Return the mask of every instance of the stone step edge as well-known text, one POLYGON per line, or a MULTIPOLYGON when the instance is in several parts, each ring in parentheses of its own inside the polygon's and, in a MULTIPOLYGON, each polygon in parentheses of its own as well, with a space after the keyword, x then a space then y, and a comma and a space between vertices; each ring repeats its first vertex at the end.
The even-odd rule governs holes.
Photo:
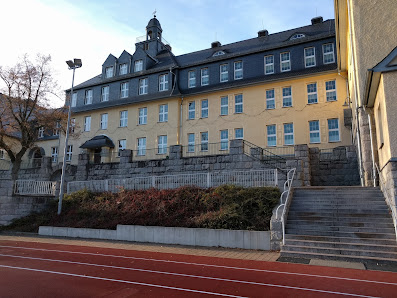
MULTIPOLYGON (((376 244, 354 243, 341 242, 323 241, 317 241, 309 240, 291 239, 286 239, 286 241, 295 241, 307 243, 317 243, 328 244, 332 245, 335 244, 361 246, 372 246, 382 248, 397 248, 397 241, 395 245, 376 244)), ((295 245, 293 244, 286 244, 286 246, 289 245, 295 245)), ((309 246, 312 247, 316 247, 317 249, 317 246, 309 246)))
MULTIPOLYGON (((287 224, 291 223, 292 224, 299 224, 306 225, 303 223, 309 221, 311 222, 313 221, 309 220, 293 219, 289 219, 287 222, 287 224)), ((346 223, 355 224, 372 224, 375 222, 373 221, 356 221, 358 222, 350 221, 346 223)), ((390 222, 380 222, 382 223, 377 222, 377 225, 390 225, 392 229, 393 228, 394 228, 393 222, 390 219, 390 222)), ((317 221, 316 224, 319 222, 324 223, 328 223, 328 222, 332 223, 339 220, 339 218, 332 221, 317 221)))
MULTIPOLYGON (((347 239, 351 240, 352 239, 361 239, 359 238, 346 237, 328 236, 310 235, 292 234, 287 234, 286 232, 285 237, 286 235, 286 240, 299 240, 297 239, 287 239, 287 236, 291 235, 294 236, 310 237, 315 238, 322 238, 327 237, 325 238, 340 239, 338 240, 343 239, 341 240, 347 239)), ((374 241, 393 241, 397 243, 396 238, 392 239, 373 238, 364 238, 365 240, 374 241)), ((322 241, 320 240, 307 240, 310 241, 322 241)))
MULTIPOLYGON (((343 233, 357 234, 358 233, 363 234, 380 235, 390 235, 394 236, 394 240, 396 236, 394 233, 384 233, 366 232, 356 232, 338 231, 322 231, 325 232, 343 233)), ((317 231, 321 232, 321 229, 320 231, 316 229, 305 229, 307 230, 302 230, 302 232, 307 231, 317 231)), ((310 236, 312 235, 302 234, 292 234, 295 235, 310 236)), ((288 229, 291 230, 295 230, 299 231, 301 229, 288 229)), ((291 234, 289 233, 285 232, 287 233, 285 234, 291 234)), ((319 235, 317 236, 321 236, 323 235, 319 235)), ((382 239, 384 238, 380 238, 378 239, 382 239)))

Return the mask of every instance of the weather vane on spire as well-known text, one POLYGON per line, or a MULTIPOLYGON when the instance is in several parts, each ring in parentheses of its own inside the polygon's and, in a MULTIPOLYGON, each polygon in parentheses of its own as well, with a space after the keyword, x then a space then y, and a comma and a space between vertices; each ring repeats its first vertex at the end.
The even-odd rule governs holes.
POLYGON ((152 13, 154 17, 155 19, 156 17, 156 12, 157 14, 156 8, 153 13, 152 13))

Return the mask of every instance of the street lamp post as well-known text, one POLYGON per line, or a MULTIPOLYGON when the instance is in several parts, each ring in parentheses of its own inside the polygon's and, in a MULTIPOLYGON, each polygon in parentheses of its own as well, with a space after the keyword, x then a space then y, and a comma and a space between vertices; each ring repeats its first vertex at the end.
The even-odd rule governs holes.
POLYGON ((73 70, 73 74, 71 91, 70 95, 68 111, 67 125, 66 129, 65 144, 63 158, 60 187, 59 199, 58 208, 58 215, 62 214, 61 213, 62 207, 62 202, 64 194, 65 173, 66 165, 66 161, 68 142, 70 126, 71 108, 71 103, 73 95, 74 79, 75 73, 75 69, 81 67, 82 63, 81 59, 76 59, 75 57, 74 61, 69 60, 67 61, 66 62, 69 68, 73 70))

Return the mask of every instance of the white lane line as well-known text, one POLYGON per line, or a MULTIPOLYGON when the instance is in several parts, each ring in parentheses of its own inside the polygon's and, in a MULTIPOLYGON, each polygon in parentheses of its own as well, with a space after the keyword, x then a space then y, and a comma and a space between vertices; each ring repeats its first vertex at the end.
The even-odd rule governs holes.
POLYGON ((248 298, 244 296, 238 296, 226 294, 196 290, 169 286, 165 286, 156 284, 143 283, 139 282, 123 280, 107 278, 100 277, 94 276, 84 275, 68 273, 64 272, 52 271, 38 269, 22 267, 9 266, 5 265, 0 265, 0 267, 23 270, 39 272, 44 273, 48 273, 62 275, 92 279, 124 283, 139 285, 153 287, 162 288, 181 291, 192 292, 211 295, 222 296, 226 297, 243 298, 248 298))
MULTIPOLYGON (((5 265, 0 265, 0 267, 12 269, 16 269, 47 273, 48 273, 86 278, 117 282, 141 285, 155 287, 184 291, 200 293, 228 297, 236 297, 241 298, 246 296, 237 296, 226 294, 211 292, 190 289, 167 286, 137 282, 124 280, 113 279, 94 276, 74 274, 70 273, 61 272, 30 268, 22 267, 9 266, 5 265)), ((376 296, 370 296, 355 294, 331 291, 322 290, 306 288, 290 286, 279 285, 273 284, 262 284, 269 287, 273 287, 280 288, 307 291, 321 293, 333 294, 338 295, 358 297, 371 298, 381 298, 376 296)))
POLYGON ((270 273, 301 276, 310 277, 330 279, 351 281, 360 282, 380 284, 391 285, 397 286, 397 283, 387 282, 372 280, 366 280, 351 278, 330 276, 324 275, 319 275, 303 273, 298 273, 281 271, 261 269, 257 269, 238 267, 231 266, 215 265, 200 263, 185 262, 168 260, 157 259, 136 257, 121 256, 104 254, 95 253, 79 252, 58 250, 24 247, 20 247, 8 246, 0 245, 0 248, 12 248, 29 250, 42 251, 54 252, 74 254, 88 255, 104 257, 111 257, 125 259, 129 259, 147 261, 159 262, 179 264, 186 265, 198 266, 219 268, 228 269, 249 271, 256 272, 270 273))

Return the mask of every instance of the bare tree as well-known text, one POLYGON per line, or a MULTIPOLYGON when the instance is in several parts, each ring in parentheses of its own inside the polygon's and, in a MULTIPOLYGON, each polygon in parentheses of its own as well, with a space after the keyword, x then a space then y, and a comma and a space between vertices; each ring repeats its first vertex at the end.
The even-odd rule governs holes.
POLYGON ((57 120, 58 121, 64 122, 65 116, 64 109, 49 109, 49 98, 57 89, 57 85, 52 75, 52 71, 50 67, 51 57, 39 54, 33 62, 26 54, 21 61, 11 68, 4 68, 0 66, 0 78, 4 82, 5 86, 3 94, 0 94, 0 148, 7 152, 12 164, 11 178, 15 180, 18 176, 21 165, 22 158, 29 149, 33 148, 38 139, 38 130, 41 128, 53 128, 57 120))

